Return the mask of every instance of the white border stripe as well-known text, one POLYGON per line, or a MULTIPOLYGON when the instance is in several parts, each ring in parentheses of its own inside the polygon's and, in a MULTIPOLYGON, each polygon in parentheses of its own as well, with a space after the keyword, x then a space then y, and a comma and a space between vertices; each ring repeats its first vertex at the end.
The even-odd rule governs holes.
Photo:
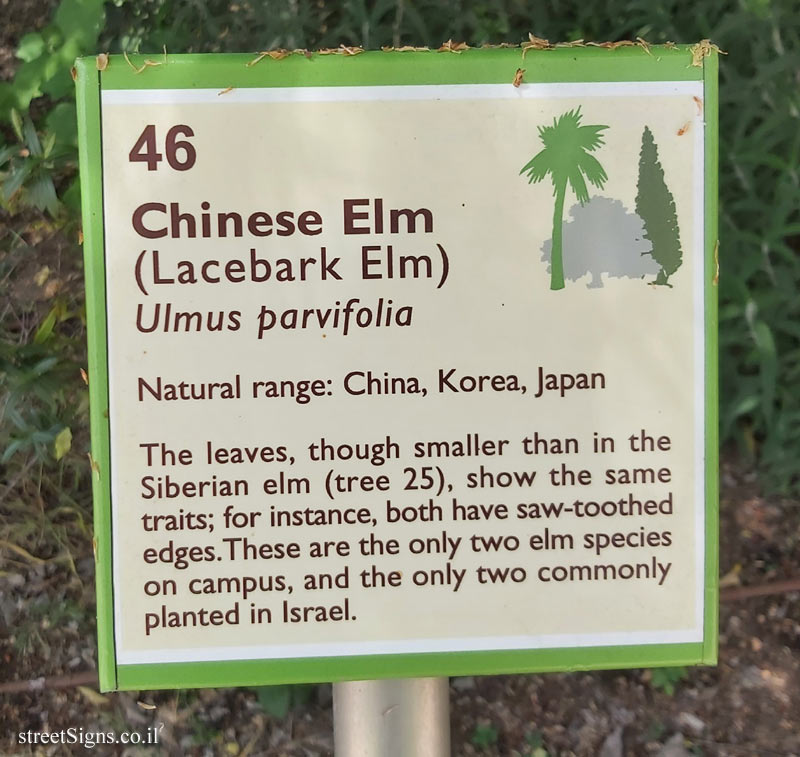
POLYGON ((428 639, 418 640, 391 640, 367 642, 352 642, 333 644, 308 644, 181 649, 162 649, 143 651, 118 651, 117 662, 121 665, 130 665, 156 663, 305 658, 312 657, 340 657, 413 653, 546 649, 606 646, 624 646, 650 644, 702 642, 702 629, 680 631, 656 632, 622 632, 599 634, 590 637, 585 634, 563 634, 528 636, 428 639))
POLYGON ((107 90, 102 92, 102 105, 122 105, 216 103, 222 104, 243 103, 282 103, 440 100, 559 98, 582 97, 611 97, 670 96, 703 95, 702 81, 673 81, 669 82, 612 82, 591 84, 587 91, 587 83, 532 83, 514 87, 511 83, 505 84, 404 85, 355 87, 351 86, 307 87, 238 88, 227 92, 217 89, 197 89, 107 90))
POLYGON ((705 277, 706 263, 705 236, 707 220, 705 216, 705 120, 702 128, 694 128, 695 171, 693 191, 694 217, 694 235, 692 241, 693 260, 697 268, 694 279, 694 351, 695 373, 694 379, 695 393, 695 463, 696 467, 695 486, 695 569, 697 580, 695 603, 696 626, 702 629, 704 625, 705 577, 706 504, 705 500, 706 470, 705 422, 706 412, 706 377, 705 354, 706 325, 705 312, 705 277))

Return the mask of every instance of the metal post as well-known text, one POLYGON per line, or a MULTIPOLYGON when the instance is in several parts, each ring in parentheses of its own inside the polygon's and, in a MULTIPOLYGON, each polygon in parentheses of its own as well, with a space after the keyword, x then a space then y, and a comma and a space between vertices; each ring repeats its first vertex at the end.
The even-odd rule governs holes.
POLYGON ((346 682, 334 684, 333 698, 335 757, 450 757, 449 687, 447 677, 346 682))

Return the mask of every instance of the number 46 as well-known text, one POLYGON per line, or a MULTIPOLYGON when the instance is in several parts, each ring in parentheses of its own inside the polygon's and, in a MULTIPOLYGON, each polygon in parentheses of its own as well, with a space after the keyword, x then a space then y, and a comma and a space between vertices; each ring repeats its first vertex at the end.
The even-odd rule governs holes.
MULTIPOLYGON (((167 133, 164 147, 167 161, 170 167, 178 171, 185 171, 191 169, 196 161, 196 151, 193 145, 185 139, 178 139, 179 136, 188 137, 194 137, 194 131, 187 125, 175 125, 170 128, 167 133)), ((156 126, 151 124, 145 127, 129 153, 129 162, 146 162, 149 171, 155 171, 163 158, 162 154, 157 151, 156 138, 156 126)))

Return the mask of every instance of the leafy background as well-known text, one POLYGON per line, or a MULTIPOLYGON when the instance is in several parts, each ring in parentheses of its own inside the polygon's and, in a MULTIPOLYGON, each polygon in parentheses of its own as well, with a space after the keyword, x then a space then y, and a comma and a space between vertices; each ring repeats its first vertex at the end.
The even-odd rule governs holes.
MULTIPOLYGON (((76 118, 71 67, 76 56, 101 52, 184 52, 253 51, 301 47, 438 45, 449 39, 475 44, 524 41, 529 32, 553 40, 607 40, 644 38, 650 42, 712 40, 728 53, 720 64, 720 320, 721 438, 740 462, 756 468, 764 485, 778 493, 800 495, 797 461, 800 457, 800 297, 800 5, 800 0, 608 0, 602 5, 573 0, 532 3, 524 0, 142 0, 11 0, 0 4, 0 35, 17 40, 15 59, 0 58, 0 380, 0 548, 36 569, 45 585, 53 565, 75 578, 57 602, 43 595, 13 636, 17 651, 49 653, 45 624, 58 624, 91 635, 91 585, 81 580, 91 569, 91 510, 87 391, 85 383, 85 315, 82 284, 76 118)), ((283 688, 258 693, 267 712, 285 711, 302 692, 283 688)), ((780 508, 797 508, 794 500, 781 500, 780 508)))

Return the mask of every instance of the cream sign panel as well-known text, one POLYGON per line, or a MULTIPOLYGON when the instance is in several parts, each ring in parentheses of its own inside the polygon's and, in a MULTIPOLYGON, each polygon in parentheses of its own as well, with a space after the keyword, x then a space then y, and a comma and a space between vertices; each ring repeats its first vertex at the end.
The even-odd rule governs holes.
POLYGON ((698 643, 704 640, 706 561, 705 93, 702 80, 645 82, 338 86, 105 90, 100 93, 106 302, 110 513, 114 650, 118 665, 698 643))

